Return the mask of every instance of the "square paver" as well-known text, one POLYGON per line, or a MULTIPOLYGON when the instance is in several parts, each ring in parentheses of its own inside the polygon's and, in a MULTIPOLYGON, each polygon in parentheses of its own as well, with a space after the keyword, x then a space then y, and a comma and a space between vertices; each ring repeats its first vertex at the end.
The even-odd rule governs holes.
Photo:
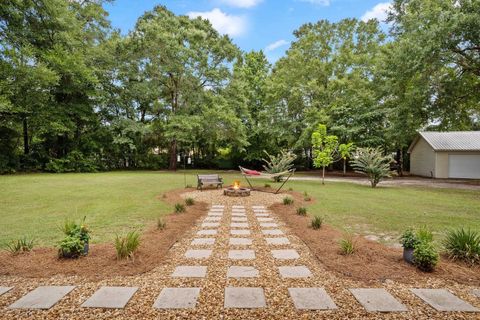
POLYGON ((247 211, 243 208, 232 208, 232 212, 245 212, 247 211))
POLYGON ((223 216, 223 213, 209 212, 207 215, 207 216, 212 217, 219 217, 223 216))
POLYGON ((235 216, 231 218, 231 221, 234 222, 248 222, 248 219, 245 217, 239 217, 235 216))
POLYGON ((211 206, 213 207, 211 208, 222 208, 222 209, 226 206, 222 205, 218 205, 216 204, 211 206))
POLYGON ((238 230, 231 230, 230 233, 232 235, 250 235, 250 230, 240 229, 238 230))
POLYGON ((260 222, 270 222, 274 220, 273 218, 261 217, 260 217, 256 219, 260 222))
POLYGON ((220 223, 216 222, 205 222, 204 223, 203 222, 201 226, 202 228, 206 228, 219 227, 220 225, 220 223))
POLYGON ((257 217, 267 217, 271 216, 267 213, 258 213, 254 215, 257 217))
POLYGON ((232 209, 238 209, 238 208, 242 209, 246 208, 242 205, 234 205, 233 204, 232 209))
POLYGON ((472 292, 473 295, 479 298, 480 298, 480 289, 473 289, 472 292))
POLYGON ((204 229, 206 230, 201 230, 197 232, 197 235, 215 235, 217 234, 217 230, 209 229, 204 229))
POLYGON ((4 287, 0 286, 0 296, 4 294, 14 288, 12 287, 4 287))
POLYGON ((246 217, 246 214, 244 213, 232 213, 232 217, 246 217))
POLYGON ((248 260, 255 259, 255 254, 254 250, 229 250, 228 254, 228 258, 234 260, 248 260))
POLYGON ((205 266, 177 266, 171 276, 172 277, 196 278, 205 278, 206 276, 207 271, 207 267, 205 266))
POLYGON ((223 209, 212 209, 208 212, 211 213, 222 214, 224 213, 223 209))
POLYGON ((297 310, 320 310, 337 309, 336 305, 329 295, 326 292, 323 288, 288 288, 289 293, 297 310))
POLYGON ((248 228, 249 226, 249 224, 248 223, 240 222, 232 222, 230 225, 231 228, 248 228))
POLYGON ((227 277, 230 278, 246 278, 257 277, 259 276, 259 272, 256 268, 249 266, 230 266, 228 269, 227 273, 227 277))
POLYGON ((192 249, 186 251, 185 256, 186 258, 199 259, 205 259, 209 258, 212 253, 212 250, 203 250, 199 249, 199 250, 192 249))
POLYGON ((408 311, 407 307, 400 302, 388 292, 382 288, 358 288, 356 289, 350 289, 350 291, 361 305, 369 312, 397 312, 408 311))
POLYGON ((262 230, 262 233, 265 235, 284 235, 283 231, 279 229, 271 229, 269 230, 262 230))
POLYGON ((265 209, 265 206, 261 205, 254 205, 253 204, 252 209, 265 209))
POLYGON ((297 251, 293 249, 285 249, 283 250, 271 250, 271 252, 274 258, 284 260, 297 259, 300 257, 297 251))
POLYGON ((191 245, 213 245, 215 242, 215 238, 196 238, 192 240, 191 245))
POLYGON ((265 228, 278 228, 278 224, 276 223, 260 223, 260 227, 265 228))
POLYGON ((220 217, 208 217, 204 219, 203 222, 217 222, 221 221, 222 218, 220 217))
POLYGON ((225 290, 225 295, 224 308, 261 308, 266 307, 266 303, 263 288, 245 287, 226 287, 225 290))
POLYGON ((138 289, 138 287, 111 287, 105 286, 96 291, 95 293, 82 304, 82 307, 97 308, 112 308, 121 309, 125 307, 128 302, 134 294, 138 289))
POLYGON ((282 266, 280 267, 279 268, 279 272, 282 278, 306 278, 312 276, 312 274, 310 270, 305 266, 282 266))
POLYGON ((252 239, 246 238, 230 238, 229 241, 229 245, 252 245, 252 239))
POLYGON ((75 288, 75 286, 40 286, 35 289, 24 296, 9 306, 9 308, 38 309, 49 309, 75 288))
POLYGON ((290 244, 290 242, 288 238, 284 237, 279 237, 277 238, 265 238, 266 242, 270 245, 286 245, 290 244))
POLYGON ((195 307, 200 293, 200 288, 164 288, 159 295, 154 304, 153 307, 159 309, 190 309, 195 307))
POLYGON ((435 309, 438 311, 453 311, 474 312, 478 312, 479 310, 463 300, 462 300, 448 291, 444 289, 411 289, 412 292, 435 309))

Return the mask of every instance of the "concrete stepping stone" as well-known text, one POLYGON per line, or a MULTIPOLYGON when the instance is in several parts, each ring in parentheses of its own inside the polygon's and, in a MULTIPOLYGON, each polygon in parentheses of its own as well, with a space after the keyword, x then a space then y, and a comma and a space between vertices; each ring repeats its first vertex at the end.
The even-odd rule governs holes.
POLYGON ((267 244, 272 245, 286 245, 290 244, 290 242, 288 238, 284 237, 280 237, 278 238, 265 238, 267 244))
POLYGON ((233 204, 232 209, 243 209, 246 208, 242 205, 234 205, 233 204))
POLYGON ((256 209, 253 210, 254 214, 267 214, 270 212, 267 210, 254 210, 256 209))
POLYGON ((448 291, 444 289, 411 289, 411 291, 421 299, 438 311, 453 311, 474 312, 478 312, 479 310, 463 300, 462 300, 448 291))
POLYGON ((361 305, 369 312, 399 312, 408 311, 407 307, 400 302, 388 292, 382 288, 358 288, 356 289, 350 289, 350 291, 361 305))
POLYGON ((200 293, 200 288, 164 288, 161 292, 158 297, 154 303, 153 307, 159 309, 190 309, 195 307, 200 293))
POLYGON ((261 308, 266 307, 266 303, 263 288, 247 287, 226 287, 225 290, 225 295, 224 308, 261 308))
POLYGON ((265 206, 261 205, 254 205, 253 204, 252 209, 265 209, 265 206))
POLYGON ((273 218, 263 217, 259 217, 256 219, 260 222, 267 222, 274 221, 274 219, 273 218))
POLYGON ((202 228, 206 228, 219 227, 220 225, 220 223, 218 222, 205 222, 204 223, 203 222, 201 226, 202 228))
POLYGON ((192 240, 191 245, 213 245, 215 242, 215 238, 196 238, 192 240))
POLYGON ((232 210, 230 211, 235 212, 246 212, 246 209, 244 208, 232 208, 232 210))
POLYGON ((252 245, 252 239, 246 238, 230 238, 229 241, 229 245, 252 245))
POLYGON ((248 260, 255 259, 255 251, 253 250, 229 250, 228 254, 228 258, 234 260, 248 260))
POLYGON ((219 217, 223 216, 223 213, 212 213, 210 212, 206 215, 209 217, 219 217))
POLYGON ((323 288, 288 288, 289 294, 292 299, 296 309, 303 310, 324 310, 337 309, 337 306, 331 298, 323 288))
POLYGON ((172 277, 196 278, 205 278, 206 276, 207 271, 207 267, 205 266, 177 266, 171 276, 172 277))
POLYGON ((220 210, 212 209, 208 212, 211 213, 223 214, 224 213, 223 209, 220 210))
POLYGON ((193 249, 191 249, 186 251, 185 256, 186 258, 199 259, 206 259, 210 257, 212 253, 212 250, 208 250, 198 249, 199 250, 193 249))
POLYGON ((235 216, 231 218, 231 221, 234 222, 248 222, 248 219, 245 217, 239 217, 235 216))
POLYGON ((4 287, 0 286, 0 296, 6 293, 12 289, 14 288, 12 287, 4 287))
POLYGON ((271 216, 267 213, 258 213, 254 215, 257 217, 258 220, 258 217, 267 217, 271 216))
POLYGON ((230 234, 233 235, 250 235, 250 230, 238 229, 240 230, 230 230, 230 234))
MULTIPOLYGON (((479 298, 480 298, 480 289, 473 289, 472 292, 473 295, 479 298)), ((1 292, 0 294, 1 296, 1 292)))
POLYGON ((205 222, 217 222, 221 221, 222 218, 220 217, 214 217, 210 216, 206 218, 202 221, 205 222))
POLYGON ((49 309, 53 306, 75 288, 75 286, 40 286, 35 289, 24 296, 9 306, 9 308, 36 309, 49 309))
POLYGON ((277 259, 284 260, 297 259, 300 257, 297 251, 293 249, 285 249, 281 250, 271 250, 271 252, 274 258, 277 259))
POLYGON ((279 272, 282 278, 306 278, 312 276, 312 274, 310 270, 305 266, 282 266, 280 267, 279 268, 279 272))
POLYGON ((197 235, 216 235, 218 231, 216 230, 208 229, 204 229, 206 230, 201 230, 197 232, 197 235))
POLYGON ((226 206, 222 205, 218 205, 216 204, 211 206, 213 207, 211 208, 222 208, 222 209, 226 206))
POLYGON ((102 308, 123 309, 134 294, 138 289, 138 287, 111 287, 105 286, 96 291, 93 295, 84 302, 81 306, 89 308, 102 308))
POLYGON ((284 235, 283 231, 279 229, 271 229, 269 230, 262 230, 262 233, 265 235, 284 235))
POLYGON ((260 227, 265 228, 278 228, 278 224, 276 223, 260 223, 260 227))
POLYGON ((227 273, 227 277, 230 278, 248 278, 257 277, 259 276, 259 272, 256 268, 249 266, 230 266, 228 269, 227 273))
POLYGON ((244 213, 232 213, 232 217, 246 217, 246 214, 244 213))
POLYGON ((248 228, 249 226, 249 224, 248 223, 240 222, 232 222, 230 225, 231 228, 248 228))

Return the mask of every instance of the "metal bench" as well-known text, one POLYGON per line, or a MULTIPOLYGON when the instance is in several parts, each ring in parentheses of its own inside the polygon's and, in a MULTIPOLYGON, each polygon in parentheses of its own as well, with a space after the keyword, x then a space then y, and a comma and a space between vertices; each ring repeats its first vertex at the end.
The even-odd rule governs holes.
POLYGON ((207 174, 203 175, 197 175, 198 178, 197 189, 203 190, 203 187, 211 185, 215 185, 217 189, 218 188, 222 188, 223 186, 223 179, 217 174, 207 174))

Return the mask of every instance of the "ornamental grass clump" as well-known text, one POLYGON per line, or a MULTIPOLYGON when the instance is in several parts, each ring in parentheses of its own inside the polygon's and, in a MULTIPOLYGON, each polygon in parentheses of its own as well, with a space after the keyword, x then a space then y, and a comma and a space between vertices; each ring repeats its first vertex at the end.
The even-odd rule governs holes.
POLYGON ((129 231, 125 236, 121 236, 117 235, 115 241, 115 247, 117 255, 117 259, 123 259, 127 258, 134 259, 134 255, 138 248, 140 244, 140 233, 136 231, 129 231))
POLYGON ((303 195, 304 195, 304 201, 311 201, 311 198, 307 192, 305 191, 303 195))
POLYGON ((307 208, 303 207, 301 207, 297 208, 297 212, 296 210, 297 215, 306 216, 307 214, 307 208))
POLYGON ((320 229, 322 225, 323 221, 323 217, 319 216, 314 216, 311 221, 311 227, 316 230, 320 229))
POLYGON ((288 197, 284 197, 283 200, 283 204, 286 205, 292 205, 294 201, 292 198, 288 197))
POLYGON ((6 247, 6 250, 15 255, 21 253, 25 252, 29 252, 33 249, 34 245, 34 241, 35 242, 33 238, 29 238, 25 236, 25 237, 11 241, 6 247))
POLYGON ((443 245, 447 254, 451 259, 456 260, 461 260, 473 265, 474 264, 480 264, 480 233, 469 229, 460 228, 460 229, 448 231, 444 240, 443 245))
POLYGON ((339 241, 340 249, 342 254, 347 255, 353 254, 356 250, 356 244, 354 240, 354 235, 349 232, 344 235, 344 237, 339 241))
POLYGON ((379 182, 386 178, 391 176, 390 163, 392 160, 391 156, 383 156, 383 149, 379 148, 358 148, 355 153, 353 158, 350 162, 351 166, 355 169, 355 172, 363 174, 367 176, 371 184, 371 188, 375 188, 379 182))
POLYGON ((166 228, 166 222, 163 217, 159 217, 161 218, 158 218, 157 223, 157 228, 158 230, 162 230, 166 228))
POLYGON ((177 213, 182 213, 186 211, 185 205, 184 205, 180 203, 176 203, 174 206, 174 212, 177 213))
POLYGON ((190 198, 186 198, 185 200, 185 204, 188 206, 190 206, 194 205, 195 201, 194 199, 189 197, 190 198))

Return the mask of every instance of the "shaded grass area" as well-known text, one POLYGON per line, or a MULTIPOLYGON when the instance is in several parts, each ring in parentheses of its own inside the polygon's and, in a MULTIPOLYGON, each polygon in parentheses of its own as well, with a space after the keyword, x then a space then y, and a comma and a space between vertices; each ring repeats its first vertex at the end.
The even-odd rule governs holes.
MULTIPOLYGON (((184 177, 189 185, 196 187, 196 172, 190 171, 185 174, 181 173, 157 172, 117 172, 86 174, 39 174, 0 176, 0 247, 12 240, 27 235, 35 237, 38 245, 52 245, 63 237, 58 228, 67 217, 79 219, 86 215, 88 225, 93 231, 93 242, 113 241, 115 234, 136 228, 141 229, 148 223, 153 223, 159 216, 172 212, 174 208, 161 201, 161 195, 166 191, 184 187, 184 177)), ((362 232, 392 233, 397 234, 407 227, 413 225, 427 225, 435 232, 442 232, 451 227, 467 226, 480 231, 480 196, 479 191, 451 189, 428 189, 417 187, 381 187, 374 189, 361 185, 328 181, 324 187, 317 181, 293 181, 286 184, 285 189, 291 188, 299 192, 306 192, 317 200, 307 207, 310 214, 325 216, 325 222, 342 229, 349 228, 362 232)), ((239 174, 229 173, 221 173, 227 185, 236 180, 246 183, 239 174)), ((255 185, 262 186, 268 182, 274 191, 279 184, 261 179, 254 179, 255 185)))

